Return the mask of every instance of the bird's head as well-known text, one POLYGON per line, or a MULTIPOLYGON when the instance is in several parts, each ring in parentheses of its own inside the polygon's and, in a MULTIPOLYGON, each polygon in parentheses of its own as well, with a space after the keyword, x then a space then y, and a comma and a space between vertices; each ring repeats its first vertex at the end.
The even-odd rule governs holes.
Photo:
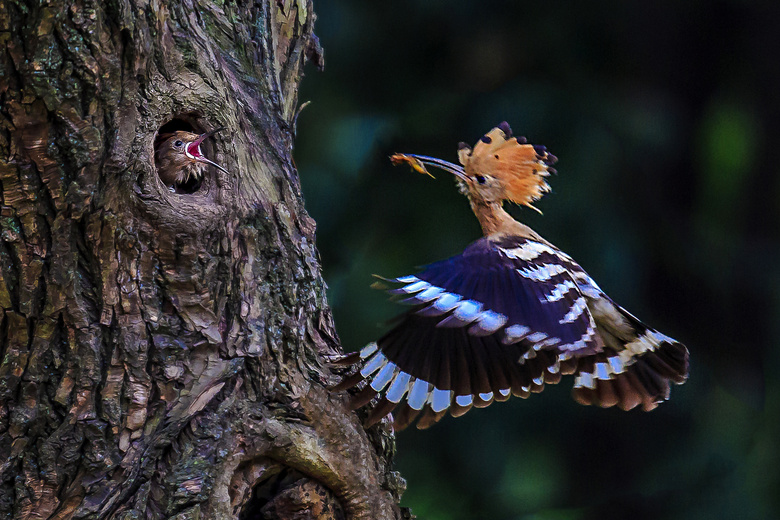
POLYGON ((474 202, 497 203, 507 200, 536 209, 532 204, 551 189, 545 178, 555 170, 549 167, 558 160, 542 146, 527 144, 525 138, 513 138, 511 129, 505 121, 498 125, 480 139, 473 148, 462 142, 459 146, 458 155, 461 166, 431 157, 407 154, 396 154, 391 157, 393 164, 408 163, 418 172, 429 174, 425 166, 433 166, 454 174, 458 180, 463 192, 474 202))
POLYGON ((204 156, 200 146, 204 140, 224 128, 218 128, 199 135, 194 133, 179 130, 169 134, 160 135, 161 140, 156 152, 157 161, 161 176, 167 184, 167 178, 181 177, 178 172, 184 172, 195 171, 197 176, 206 164, 210 164, 228 174, 227 170, 204 156))

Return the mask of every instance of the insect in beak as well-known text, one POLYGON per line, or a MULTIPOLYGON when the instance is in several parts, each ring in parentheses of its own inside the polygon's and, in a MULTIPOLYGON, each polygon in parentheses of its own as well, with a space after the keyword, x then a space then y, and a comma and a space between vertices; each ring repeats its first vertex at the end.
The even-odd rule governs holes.
POLYGON ((390 158, 393 165, 399 165, 405 163, 409 164, 413 169, 419 173, 426 174, 434 178, 434 176, 426 169, 425 165, 436 167, 452 174, 464 181, 470 181, 462 167, 446 161, 432 157, 412 154, 393 154, 390 158))
POLYGON ((203 156, 199 145, 207 138, 224 129, 224 127, 218 127, 218 128, 202 134, 194 141, 186 145, 185 149, 185 153, 189 158, 199 162, 203 162, 214 166, 225 173, 229 173, 227 170, 216 163, 203 156))

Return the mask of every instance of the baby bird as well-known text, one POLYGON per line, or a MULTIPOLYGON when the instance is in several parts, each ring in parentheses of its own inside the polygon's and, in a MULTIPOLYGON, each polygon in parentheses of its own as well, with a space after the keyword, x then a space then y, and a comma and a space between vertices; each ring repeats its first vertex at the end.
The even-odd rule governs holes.
POLYGON ((160 179, 174 193, 176 188, 192 179, 197 181, 202 178, 207 164, 212 165, 226 173, 230 173, 219 165, 205 157, 202 152, 200 146, 203 141, 224 128, 218 128, 199 135, 189 132, 179 130, 168 134, 163 134, 158 137, 160 143, 156 150, 155 157, 157 169, 160 179))
POLYGON ((647 412, 669 397, 670 383, 683 384, 689 373, 688 350, 680 343, 644 324, 609 298, 594 281, 572 258, 503 210, 504 200, 529 206, 550 189, 546 179, 557 159, 542 146, 526 144, 525 138, 514 138, 508 124, 504 122, 481 138, 473 149, 461 143, 458 154, 461 166, 428 156, 397 154, 390 158, 396 164, 407 163, 420 173, 428 173, 426 166, 434 166, 454 175, 481 226, 484 237, 469 245, 462 254, 429 265, 414 275, 385 280, 380 286, 411 307, 388 333, 360 350, 335 361, 341 365, 358 364, 358 371, 335 386, 334 391, 362 385, 362 389, 352 397, 352 408, 362 407, 378 395, 380 399, 367 418, 366 428, 393 411, 395 430, 402 430, 418 417, 417 428, 428 428, 449 412, 455 417, 514 395, 525 398, 560 380, 563 375, 574 375, 573 397, 577 402, 627 410, 640 406, 647 412))

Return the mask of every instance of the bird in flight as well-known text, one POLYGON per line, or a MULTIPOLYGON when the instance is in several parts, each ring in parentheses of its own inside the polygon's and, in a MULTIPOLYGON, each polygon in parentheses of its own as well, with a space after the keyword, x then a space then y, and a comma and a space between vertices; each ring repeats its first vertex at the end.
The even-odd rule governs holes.
POLYGON ((527 226, 515 220, 502 208, 505 200, 530 207, 550 189, 547 180, 557 159, 542 146, 527 144, 526 139, 514 137, 506 121, 483 136, 472 148, 461 142, 458 152, 460 165, 425 156, 399 153, 391 157, 393 164, 408 164, 416 171, 430 175, 426 167, 435 167, 454 175, 485 235, 452 258, 430 264, 416 274, 381 280, 377 285, 411 307, 388 333, 360 350, 340 358, 335 364, 357 366, 357 370, 333 388, 338 391, 356 386, 360 389, 351 398, 351 407, 358 408, 380 397, 366 419, 367 428, 392 412, 394 429, 401 430, 417 419, 417 428, 428 428, 449 412, 454 417, 515 395, 524 398, 573 374, 573 398, 581 404, 630 410, 638 406, 648 412, 670 396, 670 383, 684 384, 689 370, 687 347, 650 327, 611 300, 577 262, 527 226))

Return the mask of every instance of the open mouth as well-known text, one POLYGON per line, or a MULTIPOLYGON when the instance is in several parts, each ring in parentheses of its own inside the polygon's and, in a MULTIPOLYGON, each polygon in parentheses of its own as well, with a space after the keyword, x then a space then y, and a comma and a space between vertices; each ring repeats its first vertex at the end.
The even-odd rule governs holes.
POLYGON ((203 156, 200 146, 203 141, 210 136, 224 129, 223 126, 200 135, 196 140, 188 144, 185 148, 185 153, 188 158, 198 162, 210 164, 222 171, 229 174, 227 170, 214 162, 203 156))
POLYGON ((203 140, 203 136, 196 141, 193 142, 188 145, 186 150, 187 154, 190 158, 197 159, 203 156, 200 148, 200 144, 203 140))
POLYGON ((187 156, 192 159, 199 160, 203 160, 204 158, 202 152, 200 148, 201 143, 207 138, 216 133, 224 129, 224 127, 220 127, 205 133, 201 134, 196 140, 192 142, 186 147, 185 151, 187 156))

